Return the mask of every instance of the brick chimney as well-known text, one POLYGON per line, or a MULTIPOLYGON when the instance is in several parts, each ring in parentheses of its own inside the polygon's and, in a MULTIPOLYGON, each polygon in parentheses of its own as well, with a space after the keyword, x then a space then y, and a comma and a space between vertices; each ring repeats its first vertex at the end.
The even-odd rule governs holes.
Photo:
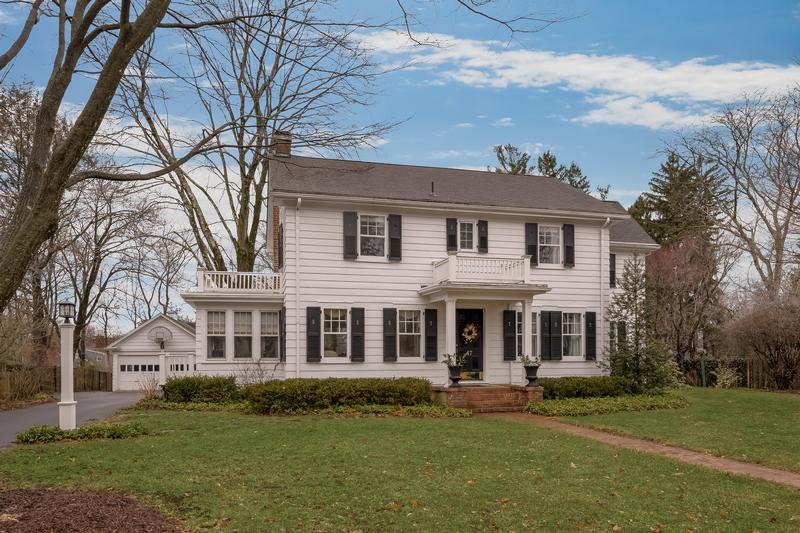
POLYGON ((272 147, 274 155, 284 157, 290 157, 291 155, 292 134, 289 132, 275 130, 272 135, 272 147))

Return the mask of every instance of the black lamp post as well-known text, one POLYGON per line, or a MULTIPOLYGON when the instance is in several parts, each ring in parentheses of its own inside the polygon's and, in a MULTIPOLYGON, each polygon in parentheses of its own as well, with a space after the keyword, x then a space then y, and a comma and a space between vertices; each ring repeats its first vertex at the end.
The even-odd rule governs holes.
POLYGON ((71 302, 59 302, 58 307, 59 316, 64 319, 64 324, 70 324, 72 319, 75 317, 75 304, 71 302))

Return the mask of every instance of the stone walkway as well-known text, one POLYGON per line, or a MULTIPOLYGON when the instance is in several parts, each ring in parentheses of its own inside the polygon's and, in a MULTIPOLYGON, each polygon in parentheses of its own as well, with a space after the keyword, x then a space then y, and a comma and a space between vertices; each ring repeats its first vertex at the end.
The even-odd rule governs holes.
POLYGON ((748 476, 781 484, 800 489, 800 474, 741 461, 718 457, 708 454, 637 438, 624 436, 585 427, 577 426, 554 419, 530 414, 515 412, 517 413, 498 413, 478 415, 531 424, 539 427, 561 431, 577 436, 632 450, 654 454, 671 459, 716 470, 722 472, 748 476))

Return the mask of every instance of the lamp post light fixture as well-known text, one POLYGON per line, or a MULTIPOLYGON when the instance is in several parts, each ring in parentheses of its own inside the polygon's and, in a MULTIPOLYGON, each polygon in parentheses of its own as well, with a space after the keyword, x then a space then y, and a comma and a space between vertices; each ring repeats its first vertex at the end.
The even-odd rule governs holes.
POLYGON ((61 348, 61 387, 60 400, 58 404, 59 414, 59 427, 63 430, 75 429, 77 424, 76 415, 76 403, 73 390, 73 367, 74 363, 73 342, 75 325, 72 320, 75 315, 75 304, 70 302, 60 302, 58 306, 59 316, 64 319, 60 326, 61 348))

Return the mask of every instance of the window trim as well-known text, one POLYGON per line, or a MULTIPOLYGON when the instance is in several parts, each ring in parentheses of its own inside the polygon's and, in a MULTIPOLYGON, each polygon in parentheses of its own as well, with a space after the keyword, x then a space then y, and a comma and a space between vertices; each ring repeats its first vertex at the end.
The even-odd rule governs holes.
MULTIPOLYGON (((367 212, 357 212, 357 260, 371 262, 388 262, 389 233, 388 228, 388 215, 379 213, 367 212), (361 253, 361 241, 362 237, 361 228, 361 221, 363 216, 383 218, 384 237, 384 251, 383 255, 365 255, 361 253)), ((364 237, 371 238, 377 238, 377 236, 364 235, 364 237)))
POLYGON ((539 223, 538 227, 537 244, 538 266, 546 268, 554 268, 563 267, 564 263, 564 254, 563 249, 564 245, 563 236, 563 226, 555 224, 545 224, 539 223), (557 245, 549 244, 542 244, 541 239, 542 231, 547 228, 552 229, 557 229, 559 241, 557 245), (542 247, 555 248, 558 252, 558 262, 552 263, 542 261, 542 247))
POLYGON ((259 326, 259 345, 258 356, 259 360, 263 359, 271 361, 280 360, 281 356, 280 327, 280 310, 258 310, 259 326), (276 355, 273 357, 266 357, 262 355, 262 341, 263 337, 276 338, 276 355), (274 334, 265 334, 263 324, 264 326, 263 315, 266 314, 272 314, 277 315, 277 332, 274 334))
POLYGON ((457 248, 458 252, 477 252, 478 248, 477 221, 472 219, 457 219, 457 248), (463 248, 461 244, 461 224, 470 224, 472 227, 472 248, 463 248))
MULTIPOLYGON (((350 306, 341 306, 337 307, 331 306, 329 307, 320 307, 320 362, 339 363, 350 362, 352 353, 351 346, 351 330, 349 322, 350 320, 350 306), (345 310, 345 315, 344 319, 346 343, 346 351, 345 356, 325 356, 325 310, 345 310)), ((336 333, 330 332, 326 335, 340 335, 341 331, 336 333)))
POLYGON ((416 362, 424 360, 425 352, 425 322, 424 309, 409 307, 397 308, 396 330, 397 358, 396 362, 416 362), (415 334, 403 333, 400 332, 400 313, 409 311, 415 312, 419 313, 419 332, 415 334), (419 345, 419 354, 416 356, 401 356, 400 351, 400 341, 401 335, 406 336, 418 335, 420 340, 419 345))
POLYGON ((578 311, 562 310, 562 329, 561 333, 562 343, 562 361, 584 361, 585 359, 585 315, 584 311, 578 311), (578 337, 580 340, 579 344, 580 348, 580 353, 577 355, 566 355, 565 352, 566 345, 565 338, 568 337, 578 337), (579 317, 578 332, 577 334, 566 334, 565 329, 567 324, 566 315, 576 315, 579 317))

